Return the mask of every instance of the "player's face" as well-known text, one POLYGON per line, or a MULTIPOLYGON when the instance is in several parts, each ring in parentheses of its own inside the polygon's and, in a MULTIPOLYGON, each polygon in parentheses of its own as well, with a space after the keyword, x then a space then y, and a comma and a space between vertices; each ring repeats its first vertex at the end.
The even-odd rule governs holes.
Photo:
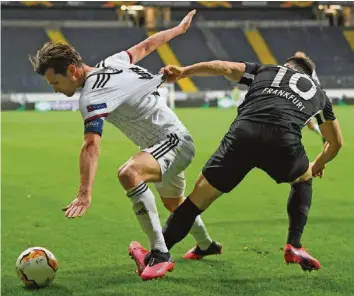
POLYGON ((77 87, 76 84, 76 80, 73 74, 71 69, 67 70, 66 76, 61 75, 63 74, 58 74, 51 68, 50 68, 45 72, 44 76, 48 83, 52 86, 54 91, 57 92, 61 93, 69 97, 73 96, 75 93, 77 87))

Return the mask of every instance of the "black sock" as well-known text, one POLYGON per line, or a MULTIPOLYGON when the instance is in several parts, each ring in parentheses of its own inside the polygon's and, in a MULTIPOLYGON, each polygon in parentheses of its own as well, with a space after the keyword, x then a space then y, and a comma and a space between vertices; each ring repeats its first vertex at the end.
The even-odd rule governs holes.
POLYGON ((197 216, 204 212, 198 208, 188 197, 173 213, 171 213, 165 225, 163 232, 164 237, 166 245, 169 250, 177 243, 183 239, 189 232, 192 227, 195 220, 197 216))
POLYGON ((289 227, 287 243, 297 248, 302 247, 301 242, 301 237, 305 226, 307 222, 308 214, 311 205, 312 195, 312 179, 305 182, 296 183, 292 185, 288 200, 287 209, 289 220, 289 227))

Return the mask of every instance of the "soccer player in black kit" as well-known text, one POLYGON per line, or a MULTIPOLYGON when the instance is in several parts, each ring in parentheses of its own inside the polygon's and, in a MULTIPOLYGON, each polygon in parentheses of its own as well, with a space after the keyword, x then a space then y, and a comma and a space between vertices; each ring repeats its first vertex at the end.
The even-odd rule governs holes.
MULTIPOLYGON (((325 165, 336 156, 342 145, 342 139, 339 124, 334 115, 330 101, 317 82, 312 79, 313 63, 308 57, 294 57, 288 59, 284 65, 263 65, 255 63, 216 61, 204 62, 185 67, 167 66, 160 70, 168 76, 168 81, 173 82, 188 76, 224 76, 228 79, 250 86, 245 99, 239 108, 237 116, 223 138, 219 147, 207 162, 196 182, 194 189, 187 199, 172 213, 167 221, 164 232, 165 243, 169 250, 187 235, 196 217, 209 207, 213 201, 221 195, 234 189, 253 168, 260 168, 278 183, 288 182, 291 186, 287 207, 289 222, 288 237, 284 252, 284 258, 287 263, 298 263, 302 269, 311 271, 320 269, 320 263, 302 247, 301 238, 307 219, 312 197, 312 177, 322 177, 325 165), (311 164, 301 142, 301 129, 314 117, 316 118, 326 142, 323 149, 311 164)), ((195 252, 203 252, 196 248, 195 252)))

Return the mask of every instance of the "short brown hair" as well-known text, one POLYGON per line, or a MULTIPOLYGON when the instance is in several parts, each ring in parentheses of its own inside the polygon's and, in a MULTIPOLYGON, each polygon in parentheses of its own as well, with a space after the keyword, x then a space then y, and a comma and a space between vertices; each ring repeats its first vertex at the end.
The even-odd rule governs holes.
POLYGON ((49 68, 53 68, 56 74, 61 74, 65 76, 67 69, 70 64, 73 64, 77 66, 82 66, 83 62, 78 52, 70 45, 62 43, 56 43, 49 41, 44 44, 37 52, 36 55, 29 55, 29 59, 34 69, 34 71, 41 75, 43 75, 49 68))
POLYGON ((315 68, 315 64, 314 63, 308 56, 302 57, 292 56, 286 60, 284 64, 289 63, 298 71, 308 75, 311 76, 315 68))

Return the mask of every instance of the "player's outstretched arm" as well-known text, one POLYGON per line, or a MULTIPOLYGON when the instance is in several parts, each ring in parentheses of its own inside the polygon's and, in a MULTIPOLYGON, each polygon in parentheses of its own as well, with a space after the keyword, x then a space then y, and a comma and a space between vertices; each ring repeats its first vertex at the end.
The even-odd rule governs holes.
POLYGON ((180 79, 191 76, 223 76, 229 80, 239 82, 246 70, 246 65, 243 63, 239 63, 224 61, 214 60, 216 61, 203 62, 184 67, 180 67, 169 65, 161 69, 160 73, 163 73, 168 76, 167 82, 174 82, 180 79))
POLYGON ((80 184, 79 191, 76 198, 71 202, 71 204, 64 208, 65 214, 66 217, 71 218, 82 216, 90 206, 91 198, 91 193, 93 184, 98 162, 99 154, 99 148, 100 140, 101 136, 95 133, 86 133, 84 137, 84 142, 80 154, 80 184))
POLYGON ((132 63, 134 64, 138 62, 148 55, 160 46, 181 34, 183 34, 189 29, 192 19, 196 12, 196 10, 193 10, 186 15, 179 25, 173 28, 166 30, 160 32, 153 35, 145 40, 127 50, 130 54, 132 59, 132 63))

